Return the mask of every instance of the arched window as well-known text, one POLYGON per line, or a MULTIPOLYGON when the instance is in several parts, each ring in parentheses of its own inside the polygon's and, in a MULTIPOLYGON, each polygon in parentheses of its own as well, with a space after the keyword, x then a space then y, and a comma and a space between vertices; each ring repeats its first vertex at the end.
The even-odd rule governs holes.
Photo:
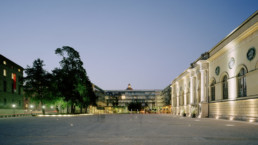
POLYGON ((226 74, 223 78, 222 85, 223 95, 223 99, 228 99, 228 85, 227 78, 226 74))
POLYGON ((246 73, 246 70, 243 68, 242 68, 239 73, 238 76, 238 97, 243 97, 247 95, 246 90, 246 75, 245 77, 246 73))
POLYGON ((213 80, 211 86, 210 85, 211 91, 211 101, 214 101, 215 99, 215 80, 213 80))

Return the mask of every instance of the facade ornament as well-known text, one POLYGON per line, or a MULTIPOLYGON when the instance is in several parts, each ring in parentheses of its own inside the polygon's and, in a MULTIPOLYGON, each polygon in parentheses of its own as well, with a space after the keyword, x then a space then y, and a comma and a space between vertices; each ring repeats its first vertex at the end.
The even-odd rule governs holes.
POLYGON ((218 76, 220 73, 220 67, 218 65, 215 70, 215 74, 218 76))
POLYGON ((247 53, 247 58, 249 61, 253 60, 256 54, 256 49, 253 47, 249 49, 247 53))
POLYGON ((232 69, 235 63, 235 61, 234 57, 231 57, 231 58, 228 64, 229 69, 232 69))

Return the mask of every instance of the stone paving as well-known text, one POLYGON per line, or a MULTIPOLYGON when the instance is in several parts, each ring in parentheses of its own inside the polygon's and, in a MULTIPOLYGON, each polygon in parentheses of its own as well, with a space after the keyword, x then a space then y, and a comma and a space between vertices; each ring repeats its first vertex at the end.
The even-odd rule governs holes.
POLYGON ((222 144, 233 145, 258 145, 258 124, 238 121, 234 121, 210 119, 202 119, 181 117, 170 115, 161 115, 155 114, 151 115, 135 114, 115 114, 113 115, 97 115, 85 116, 63 117, 32 117, 10 118, 4 118, 0 119, 0 145, 71 145, 152 145, 207 145, 211 144, 218 145, 222 144))

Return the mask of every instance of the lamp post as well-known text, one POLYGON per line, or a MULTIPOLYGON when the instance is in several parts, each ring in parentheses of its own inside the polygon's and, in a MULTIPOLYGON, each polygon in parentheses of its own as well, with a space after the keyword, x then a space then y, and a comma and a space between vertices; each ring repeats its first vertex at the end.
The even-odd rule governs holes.
POLYGON ((43 111, 43 115, 45 115, 45 108, 46 108, 44 104, 42 107, 43 111))
POLYGON ((34 106, 32 105, 30 105, 31 111, 31 116, 32 114, 32 113, 34 106))
POLYGON ((15 109, 16 105, 14 104, 12 104, 13 109, 13 113, 14 115, 12 116, 15 116, 15 109))

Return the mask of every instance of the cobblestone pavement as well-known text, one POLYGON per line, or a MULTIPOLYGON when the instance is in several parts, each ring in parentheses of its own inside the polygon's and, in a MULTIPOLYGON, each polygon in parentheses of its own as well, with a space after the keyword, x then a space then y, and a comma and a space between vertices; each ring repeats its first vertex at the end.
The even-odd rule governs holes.
POLYGON ((258 124, 238 121, 234 121, 210 119, 197 119, 168 115, 164 115, 120 114, 122 115, 115 114, 113 115, 96 115, 86 116, 64 117, 32 117, 10 118, 4 118, 0 119, 0 145, 71 145, 152 145, 192 145, 207 145, 211 144, 218 145, 222 144, 233 145, 240 144, 252 145, 258 144, 258 124))

